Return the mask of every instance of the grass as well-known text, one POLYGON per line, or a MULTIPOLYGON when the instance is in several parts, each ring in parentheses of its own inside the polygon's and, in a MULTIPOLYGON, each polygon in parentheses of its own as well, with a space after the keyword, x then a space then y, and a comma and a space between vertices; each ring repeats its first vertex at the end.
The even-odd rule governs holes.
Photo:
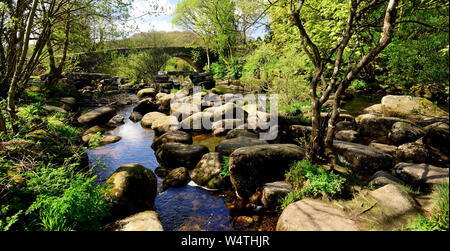
POLYGON ((436 186, 435 190, 435 194, 433 198, 433 206, 432 215, 427 218, 421 215, 420 215, 413 221, 408 224, 403 230, 416 231, 449 231, 449 184, 445 183, 436 186))
POLYGON ((280 203, 282 208, 283 209, 290 204, 305 197, 310 197, 314 198, 321 197, 333 197, 339 195, 343 190, 346 178, 342 177, 339 175, 327 171, 323 168, 318 166, 312 165, 309 160, 301 160, 303 161, 294 162, 291 166, 290 170, 285 175, 286 179, 292 186, 294 190, 285 197, 281 199, 280 203))

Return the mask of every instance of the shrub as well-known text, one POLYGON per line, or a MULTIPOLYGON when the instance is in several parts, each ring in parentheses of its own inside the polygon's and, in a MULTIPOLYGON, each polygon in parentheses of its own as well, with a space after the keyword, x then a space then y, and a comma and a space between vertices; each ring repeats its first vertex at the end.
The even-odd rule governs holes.
POLYGON ((106 192, 105 188, 101 186, 93 185, 97 177, 87 178, 81 175, 77 175, 77 177, 70 183, 70 187, 64 191, 63 196, 57 196, 39 195, 36 201, 30 208, 35 209, 40 208, 39 217, 43 231, 68 231, 73 230, 88 231, 103 230, 102 220, 109 215, 110 204, 105 196, 106 192))
POLYGON ((226 156, 223 156, 222 161, 222 170, 221 175, 224 177, 228 177, 230 176, 229 167, 229 163, 230 157, 226 156))
POLYGON ((311 164, 309 160, 303 160, 294 163, 291 165, 291 169, 286 173, 286 179, 293 187, 294 191, 281 200, 283 207, 287 206, 288 204, 305 197, 314 197, 323 196, 332 197, 338 195, 343 191, 343 187, 346 180, 345 178, 331 172, 329 172, 322 168, 311 164))

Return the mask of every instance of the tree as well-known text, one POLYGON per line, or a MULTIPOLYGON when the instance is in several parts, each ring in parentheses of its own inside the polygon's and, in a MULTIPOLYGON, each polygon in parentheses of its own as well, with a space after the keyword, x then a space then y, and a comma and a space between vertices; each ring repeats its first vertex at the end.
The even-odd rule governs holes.
POLYGON ((310 1, 302 0, 296 1, 290 0, 281 3, 289 6, 290 14, 290 19, 299 32, 299 39, 302 48, 314 66, 314 73, 309 85, 312 114, 312 130, 311 143, 309 147, 309 153, 314 162, 326 155, 332 155, 332 147, 335 131, 335 126, 339 117, 339 110, 344 92, 362 69, 375 59, 391 42, 397 13, 398 1, 394 0, 385 1, 381 0, 365 1, 360 0, 338 1, 310 1), (374 21, 378 25, 382 27, 379 41, 370 49, 363 53, 355 51, 358 47, 360 34, 366 30, 370 21, 374 21), (333 103, 333 110, 329 121, 321 116, 321 108, 327 102, 334 91, 336 91, 333 103), (320 27, 322 22, 334 22, 338 25, 333 28, 333 32, 326 35, 329 39, 323 39, 324 34, 320 27), (370 15, 377 12, 381 13, 380 18, 371 20, 370 15), (338 9, 339 5, 344 8, 338 9), (336 33, 336 29, 341 30, 336 33), (346 70, 344 65, 346 60, 346 70))

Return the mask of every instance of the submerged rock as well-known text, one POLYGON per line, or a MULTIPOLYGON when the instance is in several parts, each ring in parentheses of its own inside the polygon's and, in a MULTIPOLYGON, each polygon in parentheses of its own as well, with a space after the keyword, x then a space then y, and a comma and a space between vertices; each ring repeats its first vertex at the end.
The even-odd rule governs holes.
POLYGON ((305 199, 291 204, 285 209, 283 211, 278 221, 276 229, 278 231, 357 231, 358 228, 355 222, 351 220, 338 210, 329 206, 325 203, 317 200, 305 199))
POLYGON ((111 185, 112 187, 108 194, 113 197, 112 210, 113 215, 117 217, 123 217, 144 211, 153 209, 155 199, 157 192, 157 181, 155 175, 150 169, 138 164, 129 164, 119 167, 106 182, 106 186, 111 185))
POLYGON ((117 115, 112 118, 111 118, 107 124, 108 127, 116 127, 121 125, 124 124, 124 117, 120 115, 117 115))
POLYGON ((135 111, 133 111, 129 118, 132 121, 136 123, 137 122, 141 121, 143 117, 144 116, 140 113, 135 111))
POLYGON ((183 167, 181 167, 172 170, 168 173, 163 182, 163 189, 166 189, 170 187, 182 187, 187 185, 189 180, 189 177, 187 169, 183 167))
POLYGON ((289 168, 292 162, 303 159, 305 155, 304 149, 292 144, 275 144, 271 145, 260 145, 240 148, 236 150, 230 155, 229 168, 231 177, 231 181, 239 197, 248 198, 253 195, 258 187, 262 187, 266 183, 281 180, 284 178, 285 173, 289 168))

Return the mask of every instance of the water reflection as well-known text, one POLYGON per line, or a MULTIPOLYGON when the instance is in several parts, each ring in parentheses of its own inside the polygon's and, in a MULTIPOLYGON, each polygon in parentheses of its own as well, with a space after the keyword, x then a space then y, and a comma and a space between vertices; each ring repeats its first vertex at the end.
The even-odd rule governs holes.
MULTIPOLYGON (((198 187, 188 186, 180 188, 171 188, 156 197, 155 208, 165 229, 169 231, 198 230, 230 230, 229 210, 225 205, 223 200, 219 195, 215 195, 198 187)), ((118 114, 122 115, 125 119, 125 124, 107 133, 108 134, 121 136, 122 140, 116 143, 89 150, 88 153, 90 164, 98 178, 98 182, 103 184, 118 167, 125 164, 134 163, 138 163, 154 171, 159 165, 151 148, 154 136, 154 132, 141 127, 140 123, 134 123, 128 119, 132 111, 132 105, 119 111, 118 114)), ((162 179, 158 177, 158 186, 160 187, 162 179)))

